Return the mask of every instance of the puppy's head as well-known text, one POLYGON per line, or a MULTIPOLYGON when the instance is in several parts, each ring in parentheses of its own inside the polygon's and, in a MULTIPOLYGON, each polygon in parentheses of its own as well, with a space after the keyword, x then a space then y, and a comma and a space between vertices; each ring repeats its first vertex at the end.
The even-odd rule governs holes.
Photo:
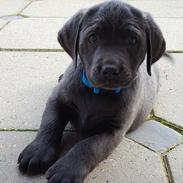
POLYGON ((161 57, 165 50, 165 41, 160 30, 153 20, 150 15, 119 1, 111 1, 94 6, 88 10, 82 10, 72 17, 58 33, 58 41, 65 50, 73 59, 76 66, 78 55, 81 60, 88 79, 92 82, 94 86, 106 89, 112 89, 118 87, 126 87, 133 82, 136 77, 138 69, 147 54, 147 71, 150 76, 151 74, 151 65, 161 57))

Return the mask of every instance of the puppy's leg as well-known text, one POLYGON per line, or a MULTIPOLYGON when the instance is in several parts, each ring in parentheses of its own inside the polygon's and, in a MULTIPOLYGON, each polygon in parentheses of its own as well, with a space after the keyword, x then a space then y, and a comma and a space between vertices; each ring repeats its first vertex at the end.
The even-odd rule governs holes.
POLYGON ((68 122, 68 109, 63 104, 59 103, 58 102, 56 95, 53 94, 49 99, 46 105, 45 111, 44 111, 40 128, 36 137, 22 152, 19 156, 18 161, 19 164, 19 168, 22 172, 32 174, 42 173, 46 171, 54 162, 56 159, 57 152, 60 141, 61 141, 62 133, 65 127, 68 122))
POLYGON ((119 143, 122 136, 122 132, 121 131, 117 131, 112 134, 113 133, 107 133, 99 134, 90 137, 81 141, 77 144, 63 157, 58 160, 53 166, 48 169, 47 174, 48 183, 66 183, 64 182, 73 183, 82 183, 87 174, 94 168, 95 168, 98 163, 107 157, 110 153, 118 144, 119 143))

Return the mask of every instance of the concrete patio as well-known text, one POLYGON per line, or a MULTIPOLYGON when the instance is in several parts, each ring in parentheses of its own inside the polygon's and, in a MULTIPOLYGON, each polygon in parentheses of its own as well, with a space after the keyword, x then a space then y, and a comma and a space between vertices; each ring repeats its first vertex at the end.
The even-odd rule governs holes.
MULTIPOLYGON (((22 150, 34 137, 39 126, 42 114, 47 98, 55 85, 60 74, 64 72, 71 60, 57 42, 57 32, 68 18, 81 8, 90 6, 103 0, 0 0, 0 109, 0 182, 5 183, 46 183, 45 175, 30 177, 20 174, 17 168, 17 157, 22 150)), ((149 120, 136 131, 128 135, 108 158, 99 165, 85 180, 86 183, 183 183, 183 177, 183 81, 183 37, 182 33, 183 27, 183 0, 127 0, 125 1, 143 10, 150 12, 161 28, 167 42, 167 50, 174 58, 174 64, 163 58, 157 63, 160 65, 161 81, 160 91, 152 114, 149 120)), ((68 126, 65 131, 65 135, 69 135, 75 138, 75 132, 68 126)))

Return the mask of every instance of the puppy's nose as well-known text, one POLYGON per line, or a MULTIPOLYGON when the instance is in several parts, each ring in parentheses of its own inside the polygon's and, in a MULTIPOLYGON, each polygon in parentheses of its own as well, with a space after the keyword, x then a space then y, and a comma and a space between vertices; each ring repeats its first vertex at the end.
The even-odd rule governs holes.
POLYGON ((116 66, 112 65, 104 65, 101 70, 101 74, 104 76, 114 77, 119 75, 119 70, 116 66))

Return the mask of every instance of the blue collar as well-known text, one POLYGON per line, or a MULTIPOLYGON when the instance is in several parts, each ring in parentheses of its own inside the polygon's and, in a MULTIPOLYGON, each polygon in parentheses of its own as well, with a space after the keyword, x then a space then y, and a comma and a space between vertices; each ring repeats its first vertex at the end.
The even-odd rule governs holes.
MULTIPOLYGON (((100 94, 101 91, 105 89, 103 89, 94 87, 91 82, 87 79, 85 71, 83 69, 82 77, 82 81, 84 85, 94 90, 92 91, 96 94, 100 94)), ((114 94, 119 94, 121 92, 121 88, 117 88, 115 89, 109 91, 116 93, 114 94)))

